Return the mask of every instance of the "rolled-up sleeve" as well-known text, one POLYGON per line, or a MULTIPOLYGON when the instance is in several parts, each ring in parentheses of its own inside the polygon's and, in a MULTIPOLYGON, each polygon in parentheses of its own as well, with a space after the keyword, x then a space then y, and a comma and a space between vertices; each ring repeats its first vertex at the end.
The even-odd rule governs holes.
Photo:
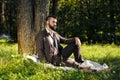
POLYGON ((59 35, 60 41, 60 43, 70 44, 71 43, 75 43, 75 38, 66 38, 59 35))

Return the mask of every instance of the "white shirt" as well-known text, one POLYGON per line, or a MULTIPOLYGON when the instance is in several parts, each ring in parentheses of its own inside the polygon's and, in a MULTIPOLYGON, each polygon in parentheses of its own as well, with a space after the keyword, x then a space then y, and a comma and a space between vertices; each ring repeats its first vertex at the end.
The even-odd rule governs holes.
POLYGON ((53 46, 54 44, 54 42, 52 38, 53 34, 54 33, 50 33, 50 31, 46 28, 47 33, 51 34, 47 37, 50 39, 48 39, 53 46))

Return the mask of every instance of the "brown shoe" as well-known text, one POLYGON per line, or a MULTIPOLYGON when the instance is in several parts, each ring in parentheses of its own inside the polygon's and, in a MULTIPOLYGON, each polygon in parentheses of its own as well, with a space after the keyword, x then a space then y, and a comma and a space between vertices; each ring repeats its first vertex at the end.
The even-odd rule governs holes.
POLYGON ((78 69, 83 69, 81 70, 87 71, 91 70, 91 67, 87 66, 89 67, 83 67, 80 65, 79 64, 78 69))

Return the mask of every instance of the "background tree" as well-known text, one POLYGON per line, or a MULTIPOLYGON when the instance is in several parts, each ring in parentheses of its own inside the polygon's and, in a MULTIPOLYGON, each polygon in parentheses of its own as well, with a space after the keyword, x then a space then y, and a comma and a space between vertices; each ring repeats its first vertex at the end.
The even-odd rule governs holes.
POLYGON ((58 0, 52 0, 52 14, 55 15, 56 15, 57 10, 57 6, 58 0))
POLYGON ((0 30, 1 32, 0 33, 3 33, 5 29, 5 23, 6 25, 5 21, 6 17, 5 19, 5 2, 6 1, 2 0, 0 2, 0 9, 1 7, 0 13, 1 11, 0 18, 0 22, 1 20, 0 26, 0 30))
POLYGON ((10 35, 12 39, 16 42, 17 42, 17 9, 18 1, 16 0, 7 0, 6 5, 6 11, 5 9, 6 15, 6 28, 7 26, 6 34, 10 35))
POLYGON ((2 10, 2 5, 1 7, 2 3, 0 0, 0 35, 2 32, 2 28, 1 21, 1 17, 2 13, 1 15, 2 11, 1 8, 2 10))
POLYGON ((17 20, 16 16, 17 18, 17 1, 15 0, 0 0, 0 34, 5 34, 11 36, 11 37, 16 43, 17 39, 17 25, 16 27, 17 23, 16 20, 17 22, 16 18, 17 20))
POLYGON ((48 15, 49 9, 49 0, 19 0, 19 6, 18 11, 19 9, 18 16, 18 45, 19 53, 28 53, 30 54, 35 52, 35 36, 38 32, 38 31, 42 29, 44 25, 44 18, 48 15))
POLYGON ((120 2, 117 0, 113 1, 109 0, 73 0, 59 0, 58 9, 57 13, 59 21, 59 25, 60 27, 58 29, 62 35, 68 37, 79 36, 82 41, 82 42, 86 42, 90 44, 93 43, 113 43, 120 44, 119 39, 120 41, 120 31, 119 33, 120 27, 120 23, 119 18, 120 13, 118 13, 120 10, 120 2))

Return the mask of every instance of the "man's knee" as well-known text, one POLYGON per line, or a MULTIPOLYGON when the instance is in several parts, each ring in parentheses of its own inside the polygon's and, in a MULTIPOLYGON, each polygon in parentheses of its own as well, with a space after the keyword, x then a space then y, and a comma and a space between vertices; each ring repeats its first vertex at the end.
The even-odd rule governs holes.
POLYGON ((76 46, 80 48, 81 44, 81 42, 79 38, 77 37, 75 37, 75 44, 78 45, 76 46))

